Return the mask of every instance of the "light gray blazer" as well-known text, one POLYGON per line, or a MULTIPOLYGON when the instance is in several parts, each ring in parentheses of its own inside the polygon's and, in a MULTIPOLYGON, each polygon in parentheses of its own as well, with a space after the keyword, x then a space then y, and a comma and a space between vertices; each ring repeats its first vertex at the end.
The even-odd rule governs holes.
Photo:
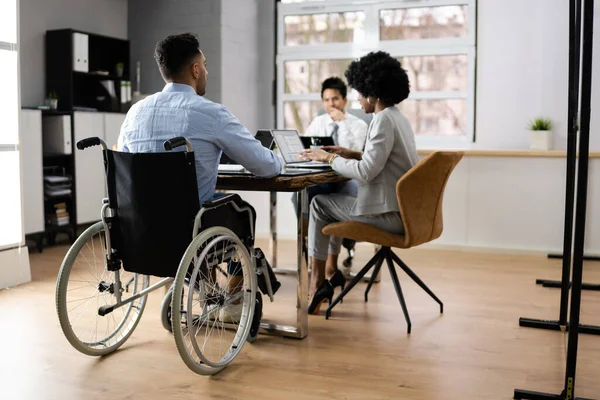
POLYGON ((396 192, 396 183, 404 174, 418 162, 414 133, 408 121, 396 107, 389 107, 375 115, 369 127, 364 151, 361 160, 351 160, 337 157, 333 163, 333 169, 340 174, 358 180, 358 195, 351 216, 366 216, 383 214, 389 212, 400 212, 396 192))

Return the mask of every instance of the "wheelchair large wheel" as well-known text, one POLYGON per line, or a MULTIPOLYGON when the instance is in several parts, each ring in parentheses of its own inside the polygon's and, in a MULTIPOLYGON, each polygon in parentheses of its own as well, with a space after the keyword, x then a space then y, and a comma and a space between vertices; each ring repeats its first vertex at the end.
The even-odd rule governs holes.
POLYGON ((177 273, 173 290, 171 310, 173 334, 177 348, 185 364, 194 372, 204 375, 212 375, 222 370, 239 354, 249 334, 254 313, 256 294, 256 275, 252 260, 245 246, 233 232, 223 227, 214 227, 206 230, 195 237, 184 254, 177 273), (243 279, 235 278, 227 273, 228 264, 233 262, 241 270, 243 279), (239 316, 227 311, 238 308, 239 316), (236 287, 231 287, 235 281, 236 287))
POLYGON ((109 272, 106 268, 106 244, 103 222, 98 222, 87 229, 72 245, 64 259, 59 272, 56 290, 56 306, 61 327, 69 343, 80 352, 92 356, 100 356, 113 352, 125 342, 134 330, 142 315, 146 302, 147 294, 102 316, 99 315, 99 307, 116 304, 116 291, 121 292, 121 302, 140 292, 149 286, 149 277, 121 270, 109 272))

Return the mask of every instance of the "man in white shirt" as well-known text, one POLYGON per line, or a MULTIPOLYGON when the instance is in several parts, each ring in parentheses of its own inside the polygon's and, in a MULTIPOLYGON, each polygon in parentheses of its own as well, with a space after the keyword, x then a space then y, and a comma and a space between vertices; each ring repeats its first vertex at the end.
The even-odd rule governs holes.
POLYGON ((333 138, 335 145, 337 145, 357 151, 362 151, 366 140, 367 130, 368 126, 363 120, 345 111, 347 103, 347 86, 339 77, 332 77, 325 80, 322 84, 321 92, 322 102, 326 113, 316 117, 311 123, 304 134, 306 136, 329 136, 333 138))

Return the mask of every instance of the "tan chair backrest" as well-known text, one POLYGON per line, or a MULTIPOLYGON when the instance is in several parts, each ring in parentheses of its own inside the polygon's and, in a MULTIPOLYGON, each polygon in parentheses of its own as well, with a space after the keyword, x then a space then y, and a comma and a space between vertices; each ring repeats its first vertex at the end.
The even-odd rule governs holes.
POLYGON ((397 182, 396 189, 401 216, 404 224, 406 247, 413 247, 437 239, 443 231, 443 220, 442 203, 445 187, 451 173, 462 158, 465 153, 453 151, 437 151, 424 158, 412 168, 397 182))

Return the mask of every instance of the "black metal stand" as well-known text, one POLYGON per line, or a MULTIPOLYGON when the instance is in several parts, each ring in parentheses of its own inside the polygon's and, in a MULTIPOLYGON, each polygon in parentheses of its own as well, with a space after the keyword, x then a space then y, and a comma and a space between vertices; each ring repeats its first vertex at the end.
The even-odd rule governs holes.
MULTIPOLYGON (((536 284, 540 284, 544 287, 555 288, 562 288, 563 284, 564 283, 560 281, 541 279, 536 279, 536 284)), ((582 290, 599 291, 600 291, 600 284, 593 284, 583 283, 582 286, 582 290)), ((568 287, 570 288, 572 284, 571 282, 568 282, 568 287)))
MULTIPOLYGON (((588 261, 600 261, 600 256, 590 256, 584 255, 583 258, 583 260, 588 261)), ((550 253, 549 255, 548 253, 548 258, 553 258, 560 259, 564 258, 562 254, 558 254, 550 253)))
MULTIPOLYGON (((559 320, 546 320, 527 318, 519 318, 519 326, 541 329, 567 331, 567 318, 569 290, 572 285, 570 281, 573 228, 573 215, 574 207, 577 152, 577 122, 579 98, 579 88, 581 45, 581 20, 582 0, 571 0, 570 4, 569 25, 569 88, 568 111, 567 154, 566 179, 565 208, 563 254, 559 256, 562 260, 562 276, 560 281, 537 279, 536 284, 561 289, 559 316, 559 320)), ((580 333, 600 335, 600 326, 586 325, 580 333)), ((586 290, 600 290, 600 285, 592 284, 583 284, 582 288, 586 290)))
MULTIPOLYGON (((575 32, 579 36, 579 30, 573 29, 583 17, 583 38, 581 115, 581 129, 579 149, 575 220, 575 231, 573 253, 573 272, 569 320, 566 370, 563 391, 559 394, 553 394, 515 389, 514 394, 514 399, 555 399, 568 400, 575 399, 575 385, 578 344, 578 337, 582 327, 579 325, 581 300, 583 260, 585 233, 589 156, 589 135, 591 107, 592 61, 594 0, 585 0, 582 15, 581 11, 581 0, 572 0, 570 6, 570 19, 571 35, 575 32)), ((570 255, 570 250, 565 247, 564 256, 570 255)), ((571 36, 570 44, 573 45, 573 36, 571 36)), ((567 291, 569 285, 563 285, 563 291, 567 286, 567 291)), ((570 67, 574 61, 571 56, 570 67)), ((564 230, 571 230, 566 225, 564 230)), ((570 55, 575 49, 571 47, 570 55)), ((568 283, 568 278, 562 282, 568 283)), ((579 45, 575 48, 579 50, 579 45)))

